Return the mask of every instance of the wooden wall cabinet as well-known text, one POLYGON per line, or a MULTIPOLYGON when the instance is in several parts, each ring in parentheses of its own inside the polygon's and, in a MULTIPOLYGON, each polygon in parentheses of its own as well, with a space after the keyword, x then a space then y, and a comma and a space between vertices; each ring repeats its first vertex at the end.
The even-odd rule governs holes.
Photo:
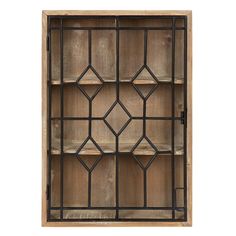
POLYGON ((191 226, 191 11, 43 11, 42 57, 43 157, 42 210, 42 226, 191 226))

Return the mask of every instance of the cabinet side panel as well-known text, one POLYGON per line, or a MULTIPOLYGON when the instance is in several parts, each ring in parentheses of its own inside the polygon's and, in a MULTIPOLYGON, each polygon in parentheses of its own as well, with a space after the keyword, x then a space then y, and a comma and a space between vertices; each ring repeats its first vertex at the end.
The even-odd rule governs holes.
POLYGON ((187 201, 188 213, 187 215, 188 219, 187 225, 190 226, 192 225, 192 12, 187 13, 188 21, 188 30, 187 37, 188 35, 187 45, 188 43, 187 50, 187 74, 188 78, 187 83, 187 88, 188 92, 187 99, 187 118, 188 122, 187 133, 187 179, 188 191, 187 196, 188 202, 187 201))
POLYGON ((43 13, 42 14, 42 223, 43 227, 45 225, 47 221, 46 217, 47 215, 47 202, 46 198, 47 174, 47 48, 47 44, 46 40, 47 36, 47 15, 43 13))

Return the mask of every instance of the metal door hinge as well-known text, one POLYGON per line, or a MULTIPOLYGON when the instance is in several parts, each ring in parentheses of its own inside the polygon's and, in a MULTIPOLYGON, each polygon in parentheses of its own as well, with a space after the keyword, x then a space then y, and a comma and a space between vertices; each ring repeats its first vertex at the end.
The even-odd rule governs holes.
POLYGON ((47 36, 46 42, 47 40, 46 44, 47 42, 47 51, 50 51, 50 38, 48 34, 47 36))
POLYGON ((49 188, 49 184, 47 184, 46 195, 46 199, 49 200, 50 190, 49 188))
POLYGON ((181 124, 185 124, 185 113, 186 112, 182 111, 181 112, 180 118, 181 124))

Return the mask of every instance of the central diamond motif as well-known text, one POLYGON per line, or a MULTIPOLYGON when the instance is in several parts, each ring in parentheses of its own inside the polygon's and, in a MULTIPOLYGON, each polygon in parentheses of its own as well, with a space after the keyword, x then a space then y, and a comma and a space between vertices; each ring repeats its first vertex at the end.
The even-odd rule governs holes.
POLYGON ((117 101, 113 103, 113 104, 107 112, 104 117, 105 118, 104 121, 109 128, 116 136, 121 134, 123 131, 127 126, 131 120, 131 116, 127 109, 125 107, 120 101, 117 101))

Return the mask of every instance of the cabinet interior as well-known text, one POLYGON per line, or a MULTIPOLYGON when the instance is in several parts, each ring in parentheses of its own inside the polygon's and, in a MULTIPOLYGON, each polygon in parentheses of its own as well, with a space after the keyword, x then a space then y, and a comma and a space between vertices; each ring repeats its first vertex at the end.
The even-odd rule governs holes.
POLYGON ((186 215, 184 208, 184 126, 181 122, 181 114, 184 110, 185 79, 184 46, 184 32, 185 22, 183 17, 152 17, 148 18, 138 17, 120 17, 118 21, 116 17, 88 17, 80 18, 72 17, 65 18, 55 17, 50 20, 50 52, 51 66, 49 78, 50 108, 50 128, 51 134, 48 141, 50 165, 50 199, 51 209, 49 213, 50 219, 59 220, 63 214, 63 219, 70 220, 117 220, 117 213, 120 220, 172 220, 184 220, 186 215), (63 212, 61 214, 62 201, 63 197, 63 212))

